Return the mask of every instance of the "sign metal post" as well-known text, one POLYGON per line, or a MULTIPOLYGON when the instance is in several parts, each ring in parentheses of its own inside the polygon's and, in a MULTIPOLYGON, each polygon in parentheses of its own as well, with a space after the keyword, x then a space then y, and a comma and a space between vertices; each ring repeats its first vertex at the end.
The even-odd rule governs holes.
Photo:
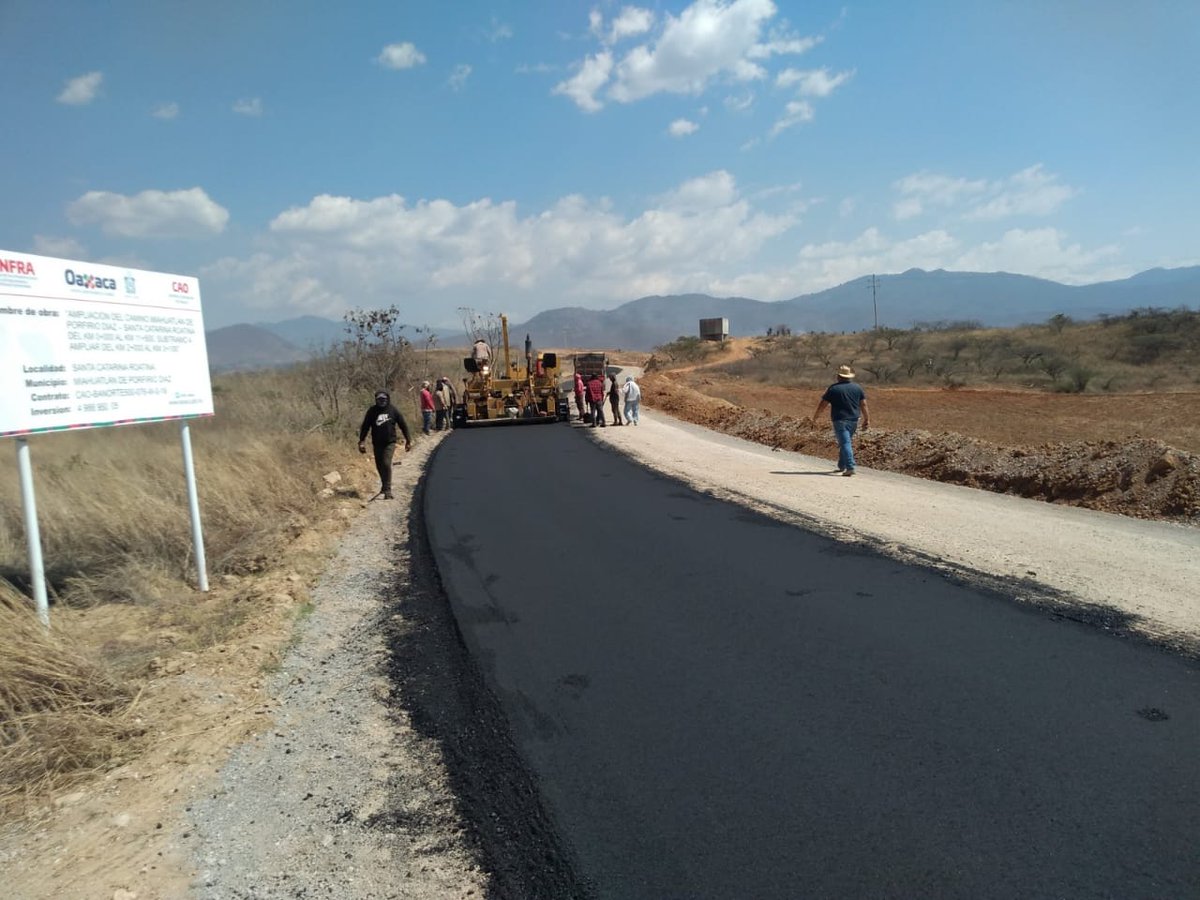
POLYGON ((20 437, 16 442, 20 483, 33 591, 37 614, 43 625, 49 627, 48 599, 44 575, 44 569, 33 482, 29 448, 26 438, 20 437))

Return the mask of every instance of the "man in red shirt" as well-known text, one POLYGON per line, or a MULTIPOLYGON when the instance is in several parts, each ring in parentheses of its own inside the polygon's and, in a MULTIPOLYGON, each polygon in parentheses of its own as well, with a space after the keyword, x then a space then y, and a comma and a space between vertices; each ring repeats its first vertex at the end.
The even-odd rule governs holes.
POLYGON ((431 431, 435 407, 434 399, 430 387, 430 381, 423 381, 420 396, 420 407, 423 419, 423 433, 429 435, 431 431))
POLYGON ((606 426, 604 408, 606 393, 603 378, 599 373, 594 373, 587 383, 587 396, 590 406, 592 417, 592 427, 601 426, 606 426))

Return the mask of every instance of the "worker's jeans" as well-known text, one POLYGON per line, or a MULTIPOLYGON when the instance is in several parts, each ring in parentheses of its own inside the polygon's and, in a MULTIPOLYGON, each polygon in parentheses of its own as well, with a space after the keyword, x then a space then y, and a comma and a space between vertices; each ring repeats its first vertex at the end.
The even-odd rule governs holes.
POLYGON ((640 400, 626 400, 624 406, 624 416, 626 421, 637 424, 639 420, 639 412, 640 400))
POLYGON ((380 493, 390 493, 392 481, 393 459, 396 446, 396 441, 382 444, 373 444, 375 464, 381 481, 380 493))
POLYGON ((838 468, 842 470, 851 470, 855 468, 855 461, 852 446, 852 439, 857 429, 858 419, 849 419, 847 420, 834 420, 832 424, 834 433, 839 447, 838 468))

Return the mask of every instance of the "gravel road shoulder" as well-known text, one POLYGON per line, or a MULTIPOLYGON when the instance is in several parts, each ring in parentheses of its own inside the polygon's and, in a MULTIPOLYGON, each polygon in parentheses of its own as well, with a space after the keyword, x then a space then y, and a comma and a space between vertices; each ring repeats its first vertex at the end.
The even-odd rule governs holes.
POLYGON ((462 897, 570 897, 582 895, 530 779, 508 737, 507 725, 465 650, 425 547, 420 479, 430 441, 398 470, 395 494, 412 502, 373 501, 344 536, 338 555, 313 593, 314 608, 301 641, 286 659, 273 687, 279 704, 274 725, 235 752, 207 796, 190 806, 197 874, 192 891, 199 898, 337 898, 341 900, 462 897))

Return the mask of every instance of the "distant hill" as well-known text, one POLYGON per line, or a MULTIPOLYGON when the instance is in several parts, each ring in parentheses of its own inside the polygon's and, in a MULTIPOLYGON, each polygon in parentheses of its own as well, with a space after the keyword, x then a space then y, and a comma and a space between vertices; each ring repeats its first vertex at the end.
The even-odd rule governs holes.
POLYGON ((311 315, 307 315, 275 323, 256 323, 256 326, 267 330, 298 348, 324 348, 346 338, 345 323, 311 315))
POLYGON ((1059 312, 1081 320, 1143 307, 1200 307, 1200 267, 1150 270, 1123 280, 1074 287, 1043 279, 1005 273, 981 273, 914 270, 876 277, 874 305, 869 275, 823 291, 772 303, 743 298, 716 298, 700 294, 643 297, 606 312, 569 308, 547 310, 509 329, 514 333, 531 333, 539 346, 588 346, 648 349, 683 335, 697 335, 699 318, 726 317, 733 335, 763 334, 770 327, 786 325, 796 332, 821 330, 835 332, 872 329, 877 305, 879 325, 906 328, 920 322, 975 320, 986 326, 1001 327, 1044 321, 1059 312))
POLYGON ((206 333, 206 342, 210 370, 217 371, 249 370, 285 365, 307 359, 311 354, 262 327, 248 324, 240 324, 212 330, 206 333))
MULTIPOLYGON (((975 320, 986 326, 1005 327, 1044 321, 1059 312, 1078 319, 1090 319, 1101 314, 1123 313, 1138 307, 1200 306, 1200 266, 1173 270, 1155 269, 1118 281, 1072 286, 1028 276, 1008 274, 912 270, 876 278, 875 293, 879 325, 906 328, 921 322, 948 320, 975 320)), ((821 292, 794 298, 780 304, 791 309, 802 330, 848 331, 861 330, 875 325, 870 276, 860 278, 821 292)))
MULTIPOLYGON (((871 277, 862 277, 823 291, 772 303, 741 297, 720 298, 699 294, 642 297, 606 311, 567 307, 543 311, 522 323, 509 325, 513 346, 520 346, 527 332, 538 347, 600 347, 647 350, 683 335, 697 335, 699 318, 727 317, 734 336, 764 334, 768 328, 786 325, 795 332, 815 331, 848 332, 873 328, 877 312, 879 325, 909 329, 916 323, 972 320, 993 328, 1045 321, 1058 312, 1083 321, 1101 314, 1121 314, 1137 308, 1200 308, 1200 265, 1196 268, 1153 269, 1122 280, 1077 286, 1016 274, 910 270, 902 273, 876 276, 873 302, 871 277)), ((304 316, 273 324, 231 326, 208 333, 210 361, 215 369, 268 367, 293 362, 346 337, 343 322, 312 316, 304 316)))

